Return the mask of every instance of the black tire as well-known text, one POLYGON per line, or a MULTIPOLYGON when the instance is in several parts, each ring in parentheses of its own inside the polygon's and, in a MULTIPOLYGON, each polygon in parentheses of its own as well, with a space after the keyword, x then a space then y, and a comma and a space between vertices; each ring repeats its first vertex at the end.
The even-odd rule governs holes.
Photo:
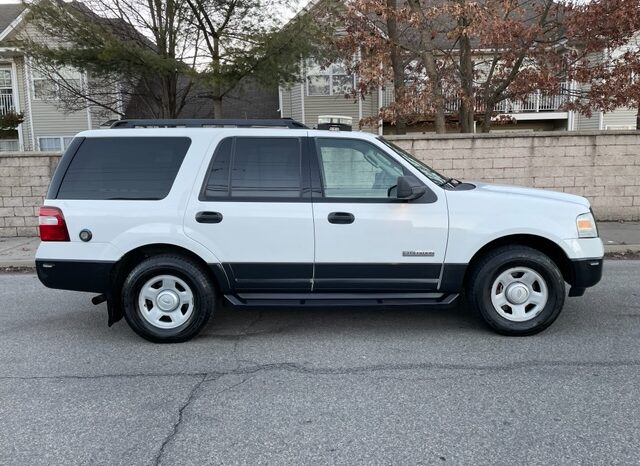
POLYGON ((124 316, 129 326, 140 336, 155 343, 174 343, 187 341, 199 333, 208 321, 216 305, 216 293, 215 288, 206 272, 200 264, 188 258, 173 254, 162 254, 146 258, 131 270, 124 282, 122 290, 122 301, 124 316), (176 277, 186 283, 193 296, 193 307, 187 320, 175 328, 162 328, 155 326, 144 317, 138 301, 139 294, 142 288, 149 280, 162 275, 168 275, 176 277))
POLYGON ((489 326, 500 334, 512 336, 522 336, 535 334, 541 332, 552 324, 561 312, 565 298, 565 283, 562 275, 556 264, 547 256, 538 250, 524 246, 504 246, 491 251, 481 258, 471 271, 467 285, 467 299, 472 308, 478 312, 489 326), (529 320, 516 322, 503 317, 494 306, 492 302, 492 287, 499 275, 508 270, 517 267, 525 267, 534 271, 544 280, 548 294, 546 303, 540 312, 529 320))

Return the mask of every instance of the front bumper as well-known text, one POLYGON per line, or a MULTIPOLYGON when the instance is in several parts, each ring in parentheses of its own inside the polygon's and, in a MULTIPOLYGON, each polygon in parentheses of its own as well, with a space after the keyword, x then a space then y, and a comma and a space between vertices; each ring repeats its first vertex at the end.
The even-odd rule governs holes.
POLYGON ((591 287, 598 283, 602 278, 603 264, 603 259, 577 259, 571 260, 570 276, 568 281, 571 286, 569 296, 581 296, 587 287, 591 287))

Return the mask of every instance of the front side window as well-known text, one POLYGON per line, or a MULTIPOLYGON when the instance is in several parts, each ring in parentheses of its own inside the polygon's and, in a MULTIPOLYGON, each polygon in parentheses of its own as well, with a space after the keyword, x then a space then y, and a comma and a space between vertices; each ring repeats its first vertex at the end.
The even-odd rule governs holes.
POLYGON ((397 178, 406 174, 401 165, 375 146, 365 141, 350 139, 317 138, 316 143, 324 194, 328 198, 389 198, 389 189, 397 184, 397 178))
POLYGON ((354 76, 347 73, 346 68, 340 64, 332 64, 324 68, 315 63, 310 62, 307 68, 307 96, 319 96, 342 95, 350 94, 353 90, 354 84, 354 76))
POLYGON ((451 181, 440 174, 405 150, 381 137, 377 138, 380 141, 408 162, 433 182, 439 186, 443 186, 449 183, 451 181))
POLYGON ((223 140, 216 150, 205 187, 204 200, 213 200, 221 198, 244 198, 248 199, 273 198, 299 198, 301 194, 301 163, 300 140, 296 138, 270 138, 238 137, 223 140))
POLYGON ((173 184, 191 142, 190 138, 182 137, 101 137, 97 138, 86 138, 81 144, 71 162, 61 183, 57 199, 109 200, 159 200, 167 196, 173 184))

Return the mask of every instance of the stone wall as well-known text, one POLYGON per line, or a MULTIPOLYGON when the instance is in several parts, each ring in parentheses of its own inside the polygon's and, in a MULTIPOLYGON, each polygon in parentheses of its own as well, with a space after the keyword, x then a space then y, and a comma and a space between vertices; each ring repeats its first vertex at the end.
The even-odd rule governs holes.
POLYGON ((562 191, 588 197, 598 220, 640 220, 640 132, 623 131, 593 132, 578 132, 502 133, 498 134, 454 135, 413 134, 404 136, 392 136, 388 138, 445 175, 466 180, 474 180, 505 184, 513 184, 562 191))
MULTIPOLYGON (((640 220, 640 132, 616 132, 556 132, 459 135, 414 134, 403 136, 389 136, 388 138, 446 175, 466 180, 478 180, 506 184, 513 184, 557 190, 586 196, 591 202, 598 220, 640 220)), ((39 152, 19 153, 0 153, 0 237, 37 236, 37 214, 50 179, 60 154, 39 152)))
POLYGON ((52 173, 59 160, 59 154, 39 152, 16 153, 0 152, 0 237, 29 236, 37 236, 38 210, 42 203, 52 173))

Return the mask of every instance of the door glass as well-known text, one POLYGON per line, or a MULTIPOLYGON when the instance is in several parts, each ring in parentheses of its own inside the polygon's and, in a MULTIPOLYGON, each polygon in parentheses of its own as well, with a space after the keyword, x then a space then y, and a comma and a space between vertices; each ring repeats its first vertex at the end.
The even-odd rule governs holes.
POLYGON ((300 143, 298 138, 244 138, 238 137, 236 141, 231 176, 231 197, 300 197, 301 189, 301 172, 300 143))
POLYGON ((389 189, 397 184, 397 178, 404 174, 403 167, 375 146, 367 142, 359 140, 343 139, 317 138, 316 143, 325 197, 332 198, 388 198, 389 189))
POLYGON ((211 200, 230 197, 237 198, 270 198, 275 197, 296 198, 301 196, 301 167, 300 140, 296 138, 246 138, 238 137, 224 139, 216 149, 204 190, 203 200, 211 200))

